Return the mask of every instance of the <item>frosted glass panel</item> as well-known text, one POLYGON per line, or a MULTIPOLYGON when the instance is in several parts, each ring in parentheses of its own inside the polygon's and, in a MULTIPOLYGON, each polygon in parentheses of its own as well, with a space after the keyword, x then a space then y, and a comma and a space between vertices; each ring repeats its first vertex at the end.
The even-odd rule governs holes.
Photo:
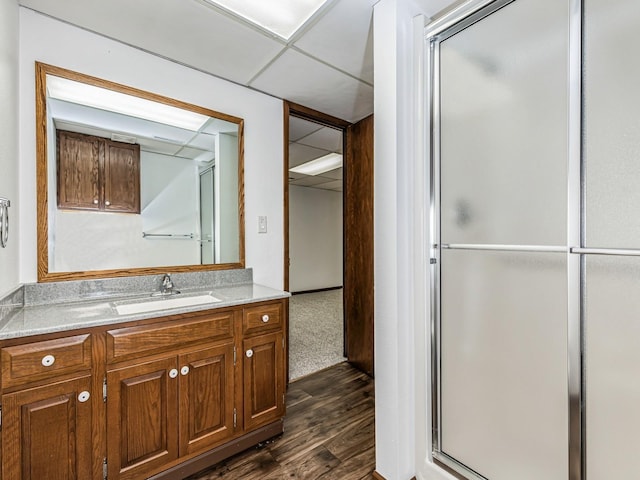
POLYGON ((585 66, 584 96, 586 187, 586 245, 593 247, 626 248, 640 248, 640 122, 638 114, 640 103, 640 57, 637 53, 638 39, 638 27, 640 23, 640 2, 636 0, 585 0, 585 66))
POLYGON ((563 245, 566 237, 567 130, 568 10, 566 2, 555 0, 518 0, 441 43, 441 223, 443 243, 474 243, 563 245))
POLYGON ((640 470, 640 297, 640 258, 596 257, 587 257, 586 273, 585 325, 587 464, 588 480, 633 479, 638 478, 640 470))
POLYGON ((568 415, 567 372, 567 292, 566 255, 550 253, 526 253, 444 250, 442 254, 441 315, 441 365, 442 451, 491 480, 567 480, 568 415))

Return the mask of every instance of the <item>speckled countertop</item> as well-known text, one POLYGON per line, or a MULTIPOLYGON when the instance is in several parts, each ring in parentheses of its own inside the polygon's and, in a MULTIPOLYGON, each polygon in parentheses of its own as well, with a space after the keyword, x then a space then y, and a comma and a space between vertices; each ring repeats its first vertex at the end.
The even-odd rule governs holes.
MULTIPOLYGON (((187 288, 179 288, 181 295, 166 297, 173 298, 209 293, 221 301, 213 303, 164 309, 134 314, 118 314, 115 306, 119 303, 134 303, 138 301, 162 301, 162 297, 150 297, 150 289, 142 293, 123 293, 115 294, 113 290, 102 296, 95 292, 89 296, 83 295, 74 298, 68 296, 62 301, 42 302, 43 294, 33 301, 29 301, 28 287, 14 295, 22 305, 14 305, 0 316, 0 341, 9 339, 126 322, 169 315, 199 311, 284 298, 288 297, 290 293, 253 283, 223 284, 218 280, 211 282, 209 278, 206 284, 190 285, 187 277, 180 278, 187 288)), ((50 291, 61 286, 46 287, 50 291)), ((246 280, 251 277, 245 276, 239 280, 246 280)), ((65 292, 70 289, 65 285, 65 292)), ((122 281, 115 286, 121 286, 122 281)))

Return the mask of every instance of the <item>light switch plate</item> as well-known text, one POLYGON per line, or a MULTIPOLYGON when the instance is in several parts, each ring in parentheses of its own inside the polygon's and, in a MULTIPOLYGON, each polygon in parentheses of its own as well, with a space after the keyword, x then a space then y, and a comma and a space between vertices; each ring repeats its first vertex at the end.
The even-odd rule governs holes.
POLYGON ((258 219, 258 233, 267 233, 267 216, 259 216, 258 219))

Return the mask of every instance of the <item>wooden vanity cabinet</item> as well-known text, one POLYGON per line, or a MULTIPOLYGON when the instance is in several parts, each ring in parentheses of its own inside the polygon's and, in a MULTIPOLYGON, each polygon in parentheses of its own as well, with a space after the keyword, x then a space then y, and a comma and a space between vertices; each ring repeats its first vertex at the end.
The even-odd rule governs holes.
POLYGON ((58 207, 64 209, 72 209, 134 213, 140 213, 140 145, 113 141, 104 138, 67 131, 57 130, 57 185, 58 207))
POLYGON ((225 442, 234 435, 234 328, 236 311, 217 313, 194 314, 183 320, 111 330, 107 332, 107 358, 114 364, 107 367, 107 454, 109 479, 128 479, 145 478, 163 466, 180 457, 199 452, 225 442), (158 358, 157 352, 167 352, 158 358))
POLYGON ((97 327, 81 334, 22 344, 15 340, 0 345, 2 400, 2 480, 134 480, 185 477, 281 432, 284 412, 286 319, 283 299, 251 305, 223 308, 127 323, 123 328, 97 327))
POLYGON ((86 393, 91 392, 91 380, 88 375, 74 379, 62 381, 49 385, 22 390, 2 396, 3 412, 2 451, 2 476, 3 480, 80 479, 92 479, 92 407, 86 393))
POLYGON ((91 335, 78 335, 70 337, 30 343, 2 348, 0 352, 2 371, 2 480, 76 479, 93 479, 93 450, 92 446, 93 430, 93 407, 94 403, 91 370, 91 335))
POLYGON ((286 367, 285 362, 285 340, 283 332, 284 313, 282 303, 244 307, 243 316, 243 372, 244 394, 244 429, 253 429, 283 417, 285 410, 286 367))
POLYGON ((227 343, 217 346, 108 371, 107 376, 107 451, 109 479, 129 479, 144 478, 177 458, 200 452, 223 443, 234 435, 233 343, 227 343))

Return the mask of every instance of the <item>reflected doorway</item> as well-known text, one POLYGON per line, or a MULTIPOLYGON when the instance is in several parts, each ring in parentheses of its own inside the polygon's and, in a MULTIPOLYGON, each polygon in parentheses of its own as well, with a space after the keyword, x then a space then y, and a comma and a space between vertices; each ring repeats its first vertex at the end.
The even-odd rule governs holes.
POLYGON ((210 166, 200 172, 200 221, 201 235, 200 239, 201 261, 202 264, 212 264, 215 260, 214 229, 215 221, 214 217, 215 213, 214 204, 214 167, 210 166))

